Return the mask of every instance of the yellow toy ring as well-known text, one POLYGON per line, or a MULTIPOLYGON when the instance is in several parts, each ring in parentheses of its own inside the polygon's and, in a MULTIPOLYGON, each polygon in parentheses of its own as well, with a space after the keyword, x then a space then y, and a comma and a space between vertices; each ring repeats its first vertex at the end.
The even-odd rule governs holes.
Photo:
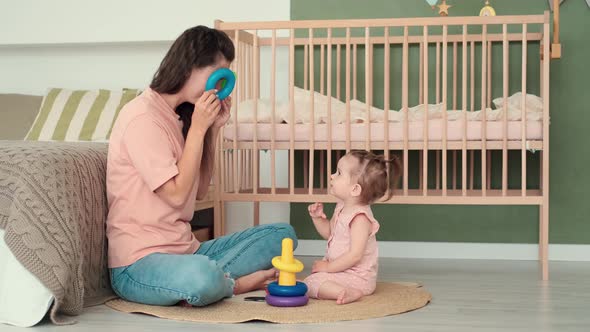
POLYGON ((277 256, 272 259, 272 265, 281 271, 283 271, 293 273, 297 273, 302 271, 304 267, 301 261, 295 259, 294 258, 292 263, 286 263, 281 260, 281 256, 277 256))

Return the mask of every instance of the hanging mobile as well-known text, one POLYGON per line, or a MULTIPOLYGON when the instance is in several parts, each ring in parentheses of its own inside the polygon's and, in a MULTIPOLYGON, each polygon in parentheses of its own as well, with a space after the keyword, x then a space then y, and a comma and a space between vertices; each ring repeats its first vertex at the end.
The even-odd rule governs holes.
POLYGON ((489 5, 489 1, 487 0, 485 1, 485 5, 480 11, 480 16, 496 16, 496 12, 495 12, 494 8, 489 5))

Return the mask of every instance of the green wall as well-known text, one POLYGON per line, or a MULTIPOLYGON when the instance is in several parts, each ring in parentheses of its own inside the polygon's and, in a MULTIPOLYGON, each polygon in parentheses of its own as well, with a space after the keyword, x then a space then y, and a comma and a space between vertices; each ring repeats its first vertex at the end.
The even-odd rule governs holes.
MULTIPOLYGON (((589 91, 587 82, 590 75, 590 37, 583 31, 590 29, 590 10, 584 0, 569 0, 561 6, 561 38, 563 53, 562 59, 551 61, 551 86, 550 105, 551 109, 550 214, 550 243, 590 244, 590 209, 585 197, 590 197, 590 177, 585 169, 589 163, 588 149, 584 144, 590 123, 590 104, 583 99, 589 91)), ((519 243, 536 243, 538 239, 538 207, 521 206, 440 206, 408 205, 375 205, 374 211, 382 226, 378 236, 379 240, 406 241, 480 242, 519 243)), ((423 0, 315 0, 291 0, 291 19, 322 19, 412 17, 435 16, 435 12, 423 0)), ((499 15, 518 14, 541 14, 549 7, 545 0, 494 0, 492 4, 499 15)), ((301 239, 319 239, 307 214, 306 204, 291 204, 291 221, 301 239)), ((512 45, 510 63, 510 93, 520 90, 520 50, 518 45, 512 45)), ((474 15, 478 13, 484 1, 464 0, 453 0, 450 16, 474 15)), ((410 106, 417 104, 417 82, 412 78, 416 76, 418 50, 410 48, 410 106)), ((538 154, 530 154, 528 188, 538 187, 538 154)), ((528 92, 539 95, 538 75, 539 68, 528 68, 528 92)), ((501 80, 501 48, 495 47, 493 51, 494 81, 501 80)), ((393 81, 391 109, 399 109, 401 104, 400 85, 393 81)), ((375 106, 382 107, 382 93, 376 75, 374 101, 375 106)), ((510 167, 511 187, 518 188, 520 184, 518 180, 519 168, 510 167)), ((538 63, 538 44, 529 46, 529 63, 538 63)), ((510 155, 509 164, 520 165, 519 153, 510 155)), ((363 78, 359 78, 359 99, 364 100, 363 78)), ((501 96, 501 87, 495 83, 492 93, 493 97, 501 96)), ((392 59, 400 59, 396 54, 402 50, 392 48, 392 59)), ((359 66, 363 66, 363 52, 359 49, 359 66)), ((375 57, 380 57, 383 50, 375 48, 375 57)), ((392 71, 392 80, 399 79, 400 74, 392 71)), ((298 85, 301 86, 302 74, 297 73, 298 85)), ((430 73, 431 83, 434 90, 434 73, 430 73)), ((474 99, 479 110, 479 92, 474 99)), ((492 182, 494 186, 500 185, 497 176, 492 182)), ((402 64, 393 62, 393 68, 400 68, 402 64)), ((476 76, 476 92, 481 79, 476 76)), ((422 32, 409 30, 411 34, 422 32)), ((415 171, 408 174, 415 177, 415 171)), ((326 209, 331 212, 332 205, 326 209)), ((433 102, 434 94, 430 93, 433 102)))

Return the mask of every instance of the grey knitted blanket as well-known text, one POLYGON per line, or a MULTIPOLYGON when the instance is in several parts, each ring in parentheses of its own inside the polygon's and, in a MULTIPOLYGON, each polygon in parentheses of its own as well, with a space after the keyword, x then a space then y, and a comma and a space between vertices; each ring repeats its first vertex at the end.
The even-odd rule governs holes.
POLYGON ((58 324, 73 323, 72 319, 64 316, 78 315, 83 307, 102 303, 112 297, 107 267, 107 246, 105 232, 107 205, 105 189, 107 145, 99 143, 68 143, 44 142, 0 141, 0 228, 5 230, 5 242, 17 259, 51 291, 55 298, 50 314, 51 321, 58 324))

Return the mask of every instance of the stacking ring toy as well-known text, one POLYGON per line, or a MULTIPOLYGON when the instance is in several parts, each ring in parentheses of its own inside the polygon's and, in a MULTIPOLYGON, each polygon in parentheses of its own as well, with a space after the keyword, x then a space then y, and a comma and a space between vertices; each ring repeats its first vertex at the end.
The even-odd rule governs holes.
POLYGON ((305 283, 300 282, 296 282, 296 286, 280 286, 277 282, 273 282, 268 285, 268 290, 269 294, 273 296, 284 297, 293 297, 304 296, 307 292, 308 289, 305 283))
POLYGON ((266 295, 266 302, 270 305, 278 307, 290 307, 303 306, 308 303, 308 296, 286 297, 282 297, 270 295, 266 295))
POLYGON ((298 260, 293 257, 293 240, 289 238, 284 238, 282 241, 282 256, 277 256, 272 259, 272 265, 279 270, 279 277, 278 284, 282 286, 296 286, 296 279, 295 274, 302 271, 304 267, 301 261, 298 260))
POLYGON ((290 238, 283 238, 282 243, 282 249, 281 256, 277 256, 272 259, 272 265, 279 270, 279 274, 278 283, 274 282, 269 284, 266 289, 268 293, 265 298, 267 304, 277 307, 292 307, 303 306, 308 304, 307 287, 304 283, 296 281, 296 273, 303 270, 303 266, 302 262, 294 258, 293 251, 293 240, 290 238))
POLYGON ((222 81, 221 86, 222 86, 220 91, 218 91, 217 96, 220 100, 227 98, 231 93, 234 88, 235 84, 235 76, 234 72, 227 68, 220 68, 213 72, 208 79, 205 87, 205 91, 208 91, 214 89, 219 81, 222 81))

